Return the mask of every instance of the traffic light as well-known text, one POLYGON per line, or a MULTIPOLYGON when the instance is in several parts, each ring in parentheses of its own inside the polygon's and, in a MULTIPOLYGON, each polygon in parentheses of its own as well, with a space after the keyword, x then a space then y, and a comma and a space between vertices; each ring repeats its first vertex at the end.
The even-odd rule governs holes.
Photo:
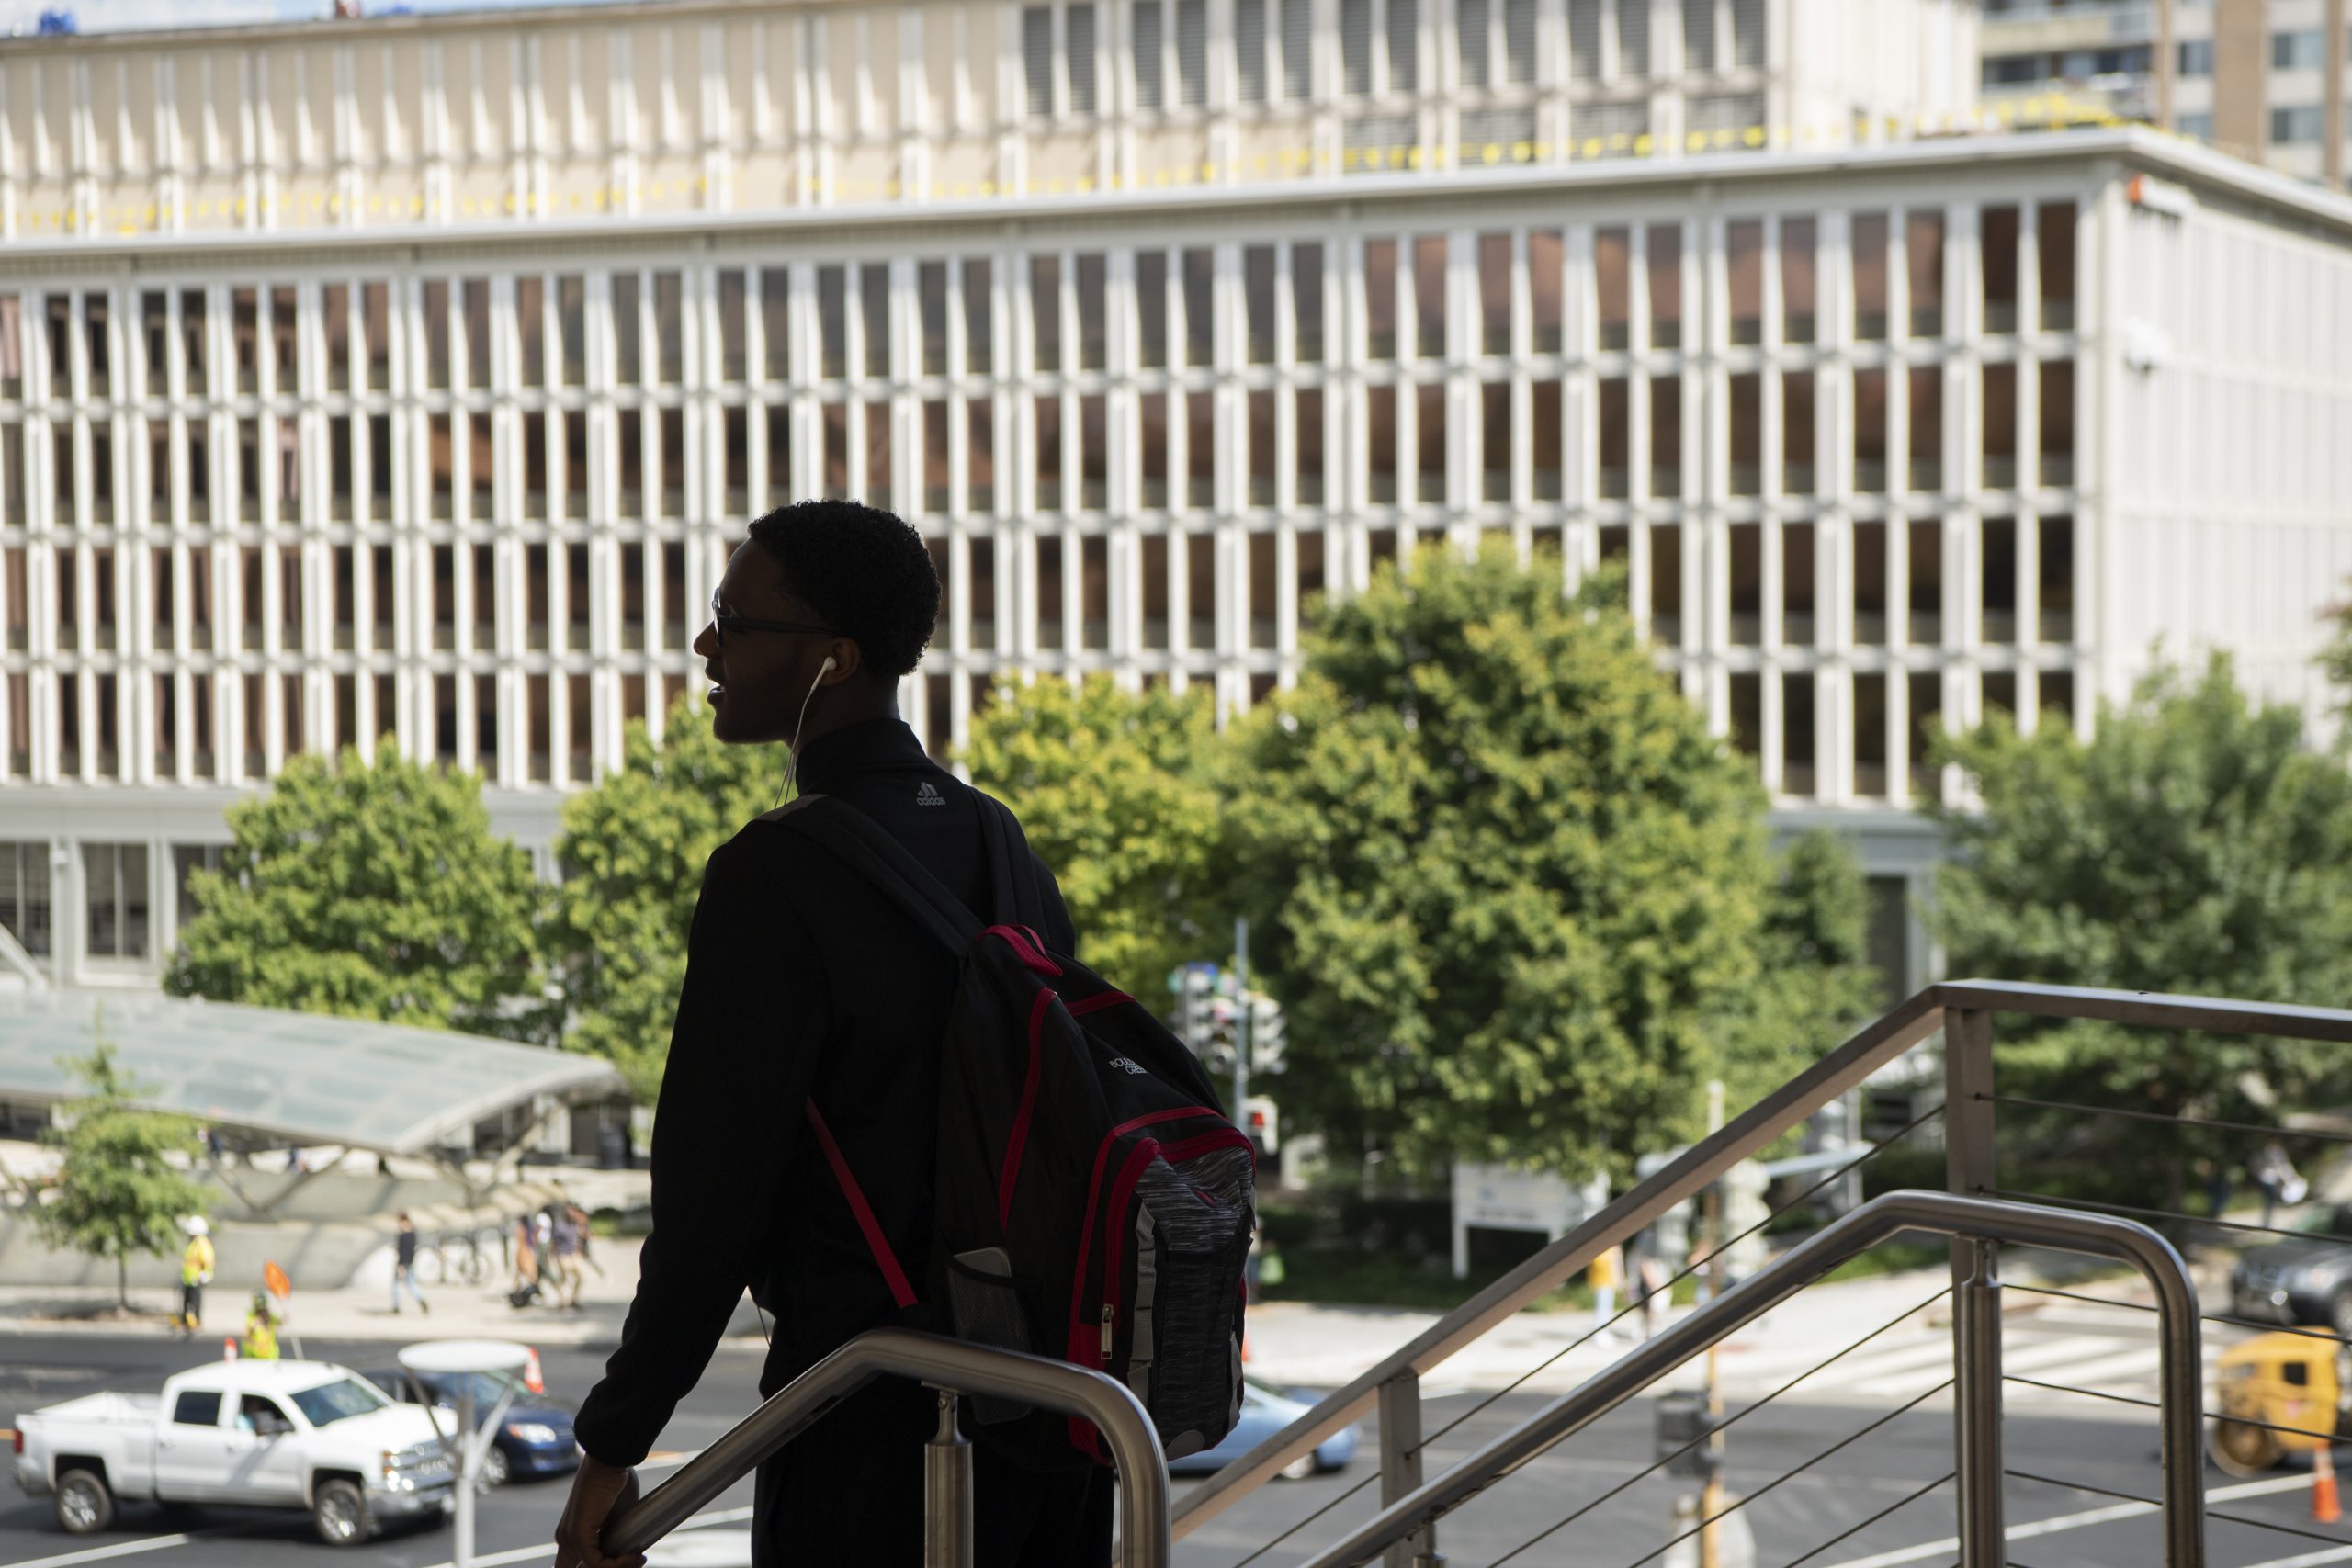
POLYGON ((1250 997, 1250 1063, 1253 1071, 1280 1071, 1283 1065, 1283 1010, 1272 998, 1253 992, 1250 997))

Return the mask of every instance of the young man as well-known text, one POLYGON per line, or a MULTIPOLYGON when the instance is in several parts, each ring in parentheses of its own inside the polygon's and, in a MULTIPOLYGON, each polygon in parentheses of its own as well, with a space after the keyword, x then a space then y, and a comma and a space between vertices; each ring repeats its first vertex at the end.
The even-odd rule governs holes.
MULTIPOLYGON (((900 1320, 852 1211, 802 1113, 812 1094, 891 1247, 918 1280, 929 1251, 938 1045, 957 974, 955 960, 893 900, 788 825, 763 817, 715 852, 706 869, 652 1138, 653 1223, 622 1342, 575 1422, 586 1456, 557 1532, 557 1568, 624 1568, 598 1541, 604 1522, 637 1495, 633 1471, 700 1374, 744 1289, 775 1320, 760 1391, 763 1398, 859 1332, 900 1320)), ((940 588, 917 531, 892 514, 846 502, 810 502, 763 516, 729 562, 695 648, 709 673, 716 735, 730 744, 786 743, 802 793, 826 795, 868 814, 978 914, 993 907, 978 795, 931 760, 895 708, 898 681, 914 669, 936 619, 940 588)), ((755 1491, 754 1562, 913 1567, 922 1559, 922 1446, 936 1428, 935 1395, 911 1382, 887 1379, 840 1406, 760 1470, 755 1491)), ((1012 1469, 982 1445, 974 1457, 978 1568, 1079 1568, 1108 1562, 1113 1481, 1091 1468, 1041 1476, 1012 1469)), ((1049 944, 1075 952, 1069 917, 1050 873, 1031 859, 1049 944)))

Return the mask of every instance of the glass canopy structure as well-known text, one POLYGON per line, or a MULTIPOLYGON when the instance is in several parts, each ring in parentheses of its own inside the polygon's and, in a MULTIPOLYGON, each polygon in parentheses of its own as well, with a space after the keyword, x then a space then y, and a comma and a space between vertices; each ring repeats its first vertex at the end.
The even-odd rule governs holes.
POLYGON ((474 1124, 549 1096, 567 1101, 609 1099, 626 1091, 618 1072, 600 1058, 429 1029, 135 993, 64 990, 0 992, 0 1100, 38 1103, 74 1099, 87 1091, 64 1063, 88 1055, 101 1038, 111 1043, 144 1105, 265 1135, 390 1155, 427 1155, 467 1137, 474 1124))

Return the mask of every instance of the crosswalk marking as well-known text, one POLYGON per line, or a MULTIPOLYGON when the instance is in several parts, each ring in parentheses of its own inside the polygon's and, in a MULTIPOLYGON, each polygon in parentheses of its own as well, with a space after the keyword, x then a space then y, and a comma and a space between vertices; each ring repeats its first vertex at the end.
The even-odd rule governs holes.
MULTIPOLYGON (((2004 1347, 2004 1372, 2070 1388, 2115 1393, 2152 1392, 2160 1371, 2161 1356, 2155 1342, 2092 1333, 2022 1336, 2013 1333, 2004 1347)), ((1834 1362, 1799 1384, 1794 1396, 1899 1398, 1923 1393, 1951 1376, 1951 1338, 1944 1331, 1929 1331, 1898 1341, 1874 1343, 1834 1362)), ((1747 1391, 1776 1388, 1819 1364, 1817 1351, 1773 1350, 1724 1357, 1721 1367, 1725 1381, 1747 1391)), ((2014 1403, 2031 1405, 2070 1397, 2056 1389, 2015 1383, 2007 1396, 2014 1403)), ((2210 1341, 2202 1347, 2202 1361, 2209 1371, 2225 1347, 2210 1341)))

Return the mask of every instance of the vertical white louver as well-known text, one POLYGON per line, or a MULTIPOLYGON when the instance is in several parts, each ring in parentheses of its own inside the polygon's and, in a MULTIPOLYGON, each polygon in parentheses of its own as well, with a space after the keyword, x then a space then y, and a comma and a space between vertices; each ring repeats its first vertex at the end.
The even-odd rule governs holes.
POLYGON ((1180 103, 1190 107, 1206 104, 1207 45, 1206 0, 1176 0, 1177 58, 1180 103))
POLYGON ((1136 101, 1139 107, 1157 109, 1164 107, 1163 63, 1162 0, 1135 0, 1133 14, 1133 43, 1136 101))
POLYGON ((1267 96, 1265 0, 1234 0, 1234 43, 1238 97, 1243 103, 1263 103, 1267 96))
POLYGON ((1051 6, 1032 6, 1023 8, 1023 50, 1027 112, 1031 118, 1049 118, 1053 112, 1053 17, 1051 6))
POLYGON ((1742 68, 1761 68, 1767 63, 1767 0, 1733 0, 1733 16, 1735 63, 1742 68))
POLYGON ((1714 0, 1681 0, 1684 48, 1684 68, 1696 72, 1713 72, 1718 66, 1716 45, 1714 0))
POLYGON ((1386 34, 1388 51, 1387 91, 1410 92, 1419 89, 1418 55, 1418 0, 1388 0, 1386 34))
POLYGON ((1506 0, 1505 21, 1506 70, 1509 81, 1513 84, 1533 83, 1537 78, 1537 38, 1536 0, 1506 0))
POLYGON ((1489 85, 1490 19, 1487 0, 1456 0, 1457 42, 1460 85, 1466 87, 1484 87, 1489 85))
POLYGON ((1601 42, 1600 30, 1600 0, 1571 0, 1569 26, 1572 77, 1581 81, 1598 80, 1600 74, 1601 42))
POLYGON ((1313 0, 1280 0, 1281 67, 1283 95, 1291 100, 1303 102, 1311 97, 1313 89, 1312 66, 1313 0))
POLYGON ((1097 90, 1095 7, 1091 0, 1069 4, 1065 14, 1065 51, 1069 91, 1069 109, 1073 114, 1092 115, 1097 111, 1097 90))
POLYGON ((1372 39, 1372 0, 1341 0, 1341 44, 1344 92, 1351 96, 1368 96, 1372 87, 1371 43, 1372 39))
POLYGON ((1625 77, 1648 77, 1651 73, 1650 25, 1650 0, 1618 0, 1619 42, 1617 74, 1625 77))

